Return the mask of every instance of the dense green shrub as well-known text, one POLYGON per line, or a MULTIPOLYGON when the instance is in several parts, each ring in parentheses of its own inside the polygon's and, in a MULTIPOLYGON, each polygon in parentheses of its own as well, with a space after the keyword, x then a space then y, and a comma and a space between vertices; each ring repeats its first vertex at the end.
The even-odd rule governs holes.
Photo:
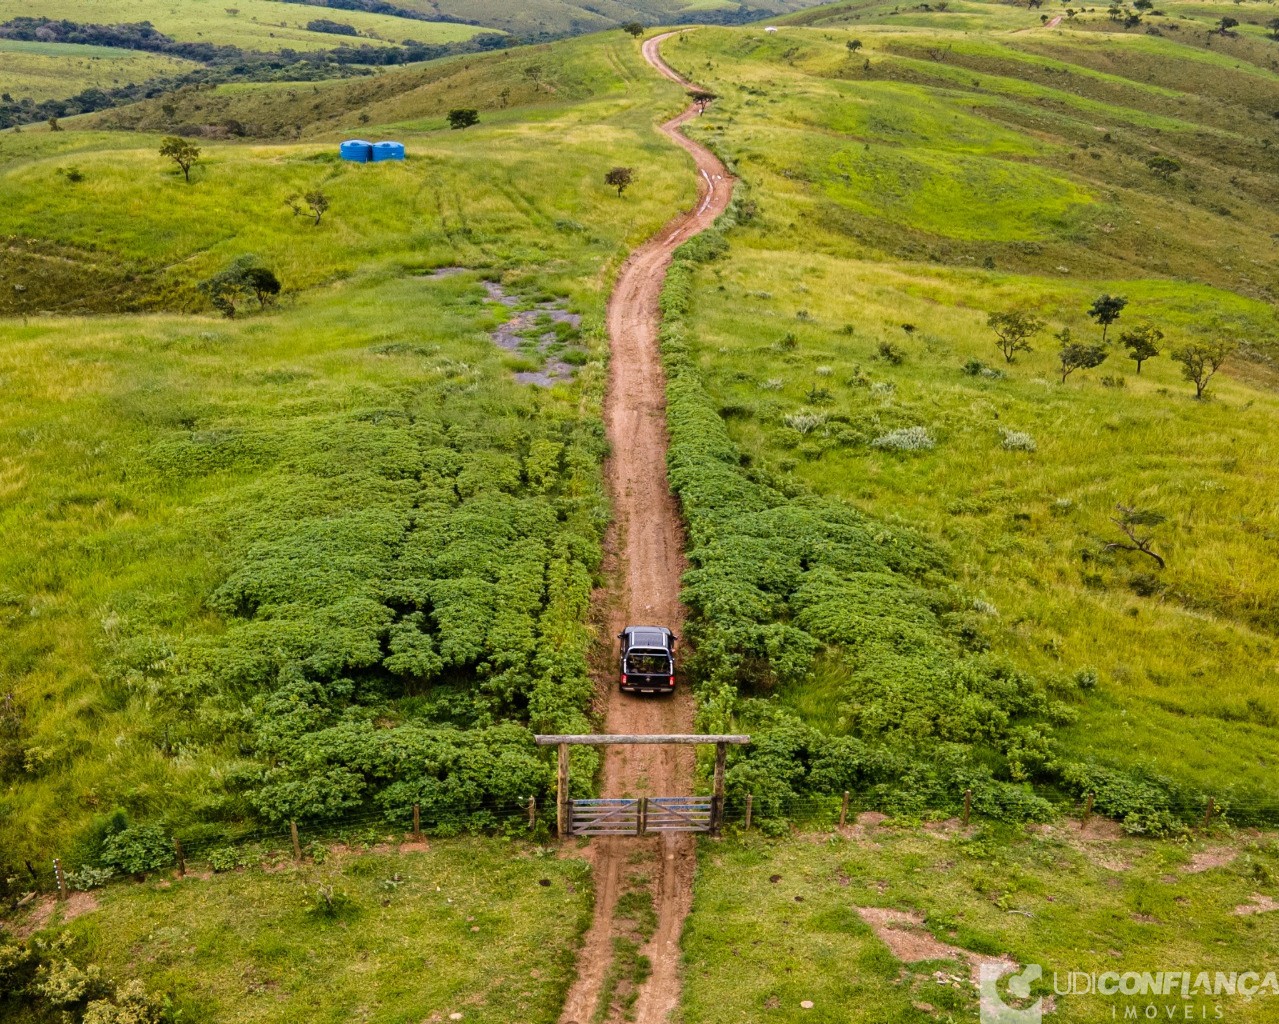
POLYGON ((104 842, 101 857, 103 865, 118 869, 129 874, 140 874, 161 868, 173 863, 175 854, 171 842, 158 825, 144 824, 125 828, 108 836, 104 842))

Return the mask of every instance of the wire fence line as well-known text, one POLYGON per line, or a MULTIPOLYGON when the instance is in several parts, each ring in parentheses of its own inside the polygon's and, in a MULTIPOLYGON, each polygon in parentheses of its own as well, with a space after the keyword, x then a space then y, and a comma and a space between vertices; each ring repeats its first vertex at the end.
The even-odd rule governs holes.
MULTIPOLYGON (((532 795, 522 800, 481 800, 464 804, 415 805, 385 809, 362 807, 321 819, 230 825, 211 823, 182 825, 161 831, 166 846, 148 861, 148 871, 207 866, 216 872, 278 860, 322 861, 335 846, 397 845, 431 837, 470 835, 502 835, 547 843, 556 835, 556 805, 554 797, 532 795)), ((966 826, 1001 820, 976 806, 972 790, 958 794, 950 806, 905 810, 882 805, 865 793, 772 795, 732 792, 726 795, 719 823, 731 830, 779 835, 794 829, 823 830, 854 824, 862 812, 884 812, 901 821, 926 823, 946 819, 966 826)), ((1279 803, 1241 805, 1206 797, 1165 800, 1155 811, 1163 827, 1182 832, 1244 824, 1254 827, 1279 827, 1279 803)), ((67 863, 56 857, 48 866, 26 865, 35 891, 56 891, 65 897, 72 888, 90 888, 111 876, 100 866, 91 862, 67 863)), ((1077 801, 1063 799, 1056 808, 1058 817, 1084 822, 1108 817, 1092 793, 1077 801)), ((1148 819, 1119 820, 1128 832, 1159 834, 1148 819)))

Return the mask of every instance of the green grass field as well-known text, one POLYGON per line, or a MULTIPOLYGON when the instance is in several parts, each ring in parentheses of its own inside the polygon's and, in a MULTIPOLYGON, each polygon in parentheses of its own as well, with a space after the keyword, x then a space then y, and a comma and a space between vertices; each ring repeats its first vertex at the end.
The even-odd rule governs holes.
MULTIPOLYGON (((545 856, 532 846, 477 840, 435 842, 429 852, 361 851, 330 853, 323 863, 295 866, 281 855, 265 869, 255 866, 226 873, 112 886, 94 893, 98 907, 59 928, 60 910, 44 937, 57 933, 70 936, 69 956, 97 965, 110 980, 139 979, 151 993, 168 996, 180 1020, 196 1022, 409 1021, 445 1019, 460 1011, 466 1020, 505 1024, 510 1021, 554 1022, 573 971, 573 951, 590 918, 593 887, 584 860, 545 856), (334 894, 334 913, 322 912, 321 889, 334 894)), ((44 1020, 18 1011, 7 1020, 44 1020)))
POLYGON ((0 55, 4 68, 0 81, 0 92, 6 92, 17 98, 29 97, 36 101, 69 95, 90 88, 107 89, 191 70, 198 66, 191 62, 164 56, 105 47, 9 40, 0 40, 0 55))
POLYGON ((1001 831, 899 828, 887 826, 774 841, 743 837, 701 844, 695 903, 685 931, 683 1020, 691 1024, 732 1024, 749 1021, 910 1024, 977 1021, 977 999, 964 952, 1043 967, 1031 995, 1049 1000, 1044 1019, 1071 1024, 1124 1018, 1130 1008, 1166 1019, 1214 1019, 1263 1022, 1274 1018, 1274 996, 1179 999, 1175 992, 1168 996, 1054 995, 1054 971, 1067 991, 1067 972, 1269 972, 1267 953, 1279 937, 1279 914, 1236 915, 1236 907, 1254 905, 1257 894, 1275 895, 1276 848, 1273 838, 1238 841, 1227 848, 1198 844, 1188 847, 1081 835, 1071 825, 1026 835, 1001 831), (899 924, 899 935, 925 938, 924 960, 903 964, 859 912, 859 908, 880 908, 918 916, 919 925, 899 924))
MULTIPOLYGON (((883 8, 849 5, 800 14, 781 32, 705 29, 671 42, 667 57, 722 96, 693 130, 736 166, 755 216, 728 233, 729 255, 699 271, 689 326, 693 357, 742 457, 783 487, 846 500, 887 524, 919 530, 945 547, 964 603, 977 608, 991 652, 1065 696, 1079 717, 1056 732, 1061 753, 1179 782, 1247 808, 1275 807, 1279 794, 1270 777, 1279 754, 1273 536, 1274 357, 1279 340, 1270 273, 1279 134, 1267 109, 1279 47, 1250 35, 1208 39, 1204 12, 1168 7, 1179 33, 1118 35, 1100 14, 1064 29, 1039 29, 1037 12, 967 4, 952 15, 984 19, 981 36, 947 28, 950 10, 906 32, 883 8), (1145 320, 1165 331, 1164 353, 1138 374, 1118 345, 1101 368, 1058 381, 1055 330, 1098 338, 1085 310, 1104 291, 1130 300, 1111 336, 1145 320), (1200 403, 1167 352, 1194 339, 1222 337, 1245 346, 1200 403), (1031 352, 1006 365, 985 322, 988 311, 1025 306, 1048 321, 1031 352), (1169 517, 1152 544, 1169 565, 1104 546, 1123 537, 1111 522, 1117 503, 1154 509, 1169 517), (936 447, 915 455, 876 450, 874 439, 910 426, 926 428, 936 447), (1145 165, 1153 155, 1171 156, 1183 168, 1165 182, 1145 165), (1094 670, 1097 689, 1077 691, 1070 679, 1094 670), (1010 430, 1034 451, 1008 450, 1010 430)), ((855 659, 832 650, 806 681, 783 687, 779 700, 822 729, 856 732, 855 659)))

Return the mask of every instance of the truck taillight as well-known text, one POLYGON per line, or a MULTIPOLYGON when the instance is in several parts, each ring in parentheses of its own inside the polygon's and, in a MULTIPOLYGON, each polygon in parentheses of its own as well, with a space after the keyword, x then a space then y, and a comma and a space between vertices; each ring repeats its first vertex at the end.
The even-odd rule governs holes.
POLYGON ((627 683, 627 676, 624 672, 621 676, 621 685, 625 686, 627 683))
POLYGON ((668 680, 668 685, 673 687, 675 684, 675 676, 671 675, 668 680))

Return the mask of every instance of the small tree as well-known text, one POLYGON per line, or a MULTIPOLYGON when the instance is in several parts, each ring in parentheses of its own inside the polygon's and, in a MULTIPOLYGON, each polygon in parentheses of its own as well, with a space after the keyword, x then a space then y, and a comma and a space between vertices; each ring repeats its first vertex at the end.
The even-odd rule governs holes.
POLYGON ((1119 343, 1127 349, 1130 357, 1136 362, 1136 372, 1140 375, 1143 362, 1161 354, 1160 344, 1164 337, 1163 332, 1151 324, 1147 323, 1120 334, 1119 343))
POLYGON ((533 83, 535 90, 540 89, 540 83, 544 69, 542 64, 534 62, 525 67, 523 73, 533 83))
POLYGON ((1029 338, 1043 329, 1045 325, 1043 321, 1027 310, 1012 310, 990 313, 987 323, 997 336, 997 345, 1008 363, 1014 362, 1018 352, 1030 352, 1029 338))
POLYGON ((621 25, 622 30, 637 38, 643 36, 646 31, 644 25, 637 21, 632 21, 621 25))
POLYGON ((1237 19, 1229 16, 1224 16, 1220 19, 1217 31, 1219 34, 1224 35, 1230 34, 1230 30, 1238 26, 1239 23, 1237 19))
POLYGON ((1089 345, 1072 340, 1070 329, 1065 327, 1057 336, 1060 342, 1059 357, 1060 361, 1061 381, 1064 384, 1071 373, 1078 369, 1090 369, 1100 365, 1107 357, 1110 351, 1103 345, 1089 345))
POLYGON ((244 280, 246 287, 253 292, 261 308, 265 308, 273 303, 281 291, 281 283, 273 272, 268 268, 260 266, 250 266, 245 269, 244 280))
POLYGON ((1267 22, 1266 27, 1270 29, 1272 39, 1279 41, 1279 18, 1273 18, 1267 22))
POLYGON ((304 197, 306 203, 314 217, 315 226, 319 224, 324 214, 330 207, 330 202, 326 194, 317 189, 307 193, 304 197))
POLYGON ((473 108, 454 108, 447 113, 447 120, 452 130, 461 130, 478 124, 480 119, 478 111, 473 108))
POLYGON ((199 284, 198 289, 207 296, 213 306, 229 318, 234 318, 239 303, 252 296, 256 298, 262 309, 272 303, 281 290, 281 285, 275 274, 269 269, 259 264, 256 257, 248 254, 238 258, 222 271, 199 284))
POLYGON ((59 132, 63 131, 58 119, 55 115, 48 118, 48 126, 51 132, 59 132))
POLYGON ((177 136, 167 136, 162 141, 159 152, 161 156, 171 159, 178 165, 184 174, 185 179, 189 184, 190 178, 190 170, 200 156, 202 150, 190 141, 177 136))
POLYGON ((632 168, 619 166, 611 169, 606 173, 604 180, 610 186, 615 188, 619 197, 623 195, 624 191, 633 183, 634 175, 632 168))
POLYGON ((324 214, 330 208, 330 202, 326 194, 317 189, 300 196, 295 194, 289 196, 285 201, 296 217, 306 214, 312 217, 315 225, 319 224, 324 214))
POLYGON ((853 39, 846 42, 847 49, 852 53, 857 53, 863 46, 862 42, 858 39, 853 39))
POLYGON ((698 108, 700 112, 704 112, 707 106, 717 98, 716 94, 702 89, 696 89, 689 92, 689 97, 698 108))
POLYGON ((1102 328, 1102 343, 1106 343, 1108 327, 1117 321, 1127 304, 1127 298, 1103 294, 1096 299, 1087 312, 1089 317, 1096 321, 1102 328))
POLYGON ((1172 351, 1172 358, 1182 365, 1182 373, 1184 378, 1196 386, 1196 399, 1202 399, 1209 382, 1237 347, 1235 343, 1225 340, 1213 342, 1193 342, 1172 351))
POLYGON ((1127 550, 1142 553, 1153 559, 1161 570, 1167 566, 1165 560, 1151 549, 1153 535, 1149 533, 1142 534, 1143 527, 1148 530, 1160 525, 1167 521, 1166 517, 1160 513, 1149 510, 1140 510, 1120 504, 1116 506, 1119 516, 1110 519, 1128 537, 1127 542, 1111 542, 1106 545, 1105 550, 1127 550))

